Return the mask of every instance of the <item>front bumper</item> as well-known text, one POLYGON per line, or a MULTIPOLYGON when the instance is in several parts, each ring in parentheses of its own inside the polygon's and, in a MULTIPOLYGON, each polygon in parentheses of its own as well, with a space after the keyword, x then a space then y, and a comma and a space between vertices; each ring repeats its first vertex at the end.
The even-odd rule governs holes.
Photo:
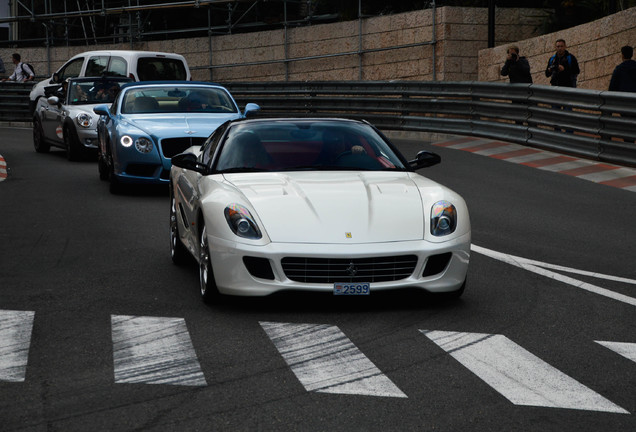
POLYGON ((215 280, 219 291, 223 294, 243 296, 262 296, 285 290, 299 290, 315 292, 333 292, 333 284, 303 283, 291 280, 287 277, 281 263, 282 259, 286 257, 329 258, 351 259, 412 254, 417 256, 417 263, 413 272, 409 277, 393 281, 371 283, 370 292, 408 288, 421 289, 432 293, 457 291, 465 281, 470 257, 470 233, 442 243, 432 243, 424 240, 419 241, 348 245, 301 244, 295 243, 271 243, 264 246, 256 246, 233 242, 209 236, 210 253, 215 280), (266 279, 253 276, 244 263, 244 257, 260 258, 268 261, 273 273, 273 279, 266 279), (429 256, 451 253, 449 263, 438 273, 427 276, 423 275, 429 256))

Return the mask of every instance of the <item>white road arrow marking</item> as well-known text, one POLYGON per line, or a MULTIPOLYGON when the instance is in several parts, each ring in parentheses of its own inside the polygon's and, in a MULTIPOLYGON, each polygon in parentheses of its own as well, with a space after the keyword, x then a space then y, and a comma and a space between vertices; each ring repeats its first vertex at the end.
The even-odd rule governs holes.
POLYGON ((419 330, 425 335, 494 389, 516 405, 537 406, 629 414, 629 412, 618 406, 551 366, 502 335, 441 331, 419 330))
POLYGON ((180 318, 143 317, 111 315, 115 382, 124 383, 167 384, 190 386, 203 386, 207 385, 206 381, 199 364, 184 319, 180 318))
POLYGON ((33 324, 35 312, 31 311, 22 311, 0 310, 0 381, 17 382, 25 382, 27 364, 33 324))
POLYGON ((260 322, 262 327, 299 380, 308 391, 339 394, 349 394, 406 398, 407 396, 391 381, 335 326, 316 324, 304 324, 260 322))
POLYGON ((634 362, 636 362, 636 343, 606 342, 608 341, 594 341, 597 343, 613 351, 634 362))

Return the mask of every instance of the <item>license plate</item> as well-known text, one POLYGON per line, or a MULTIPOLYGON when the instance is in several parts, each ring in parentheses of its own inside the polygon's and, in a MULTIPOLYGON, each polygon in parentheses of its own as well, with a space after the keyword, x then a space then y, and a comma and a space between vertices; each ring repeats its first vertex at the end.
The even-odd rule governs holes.
POLYGON ((334 295, 370 295, 370 283, 334 283, 334 295))

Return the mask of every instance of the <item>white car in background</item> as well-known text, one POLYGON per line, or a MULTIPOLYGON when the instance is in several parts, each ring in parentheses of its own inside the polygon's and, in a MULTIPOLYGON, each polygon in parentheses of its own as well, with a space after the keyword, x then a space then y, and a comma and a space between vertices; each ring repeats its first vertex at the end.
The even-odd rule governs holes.
POLYGON ((36 83, 30 93, 30 108, 32 113, 40 97, 44 96, 45 88, 55 84, 62 84, 67 78, 82 77, 117 76, 130 78, 135 81, 182 81, 191 80, 191 74, 187 62, 183 56, 175 53, 156 52, 150 51, 118 50, 100 50, 83 52, 74 56, 70 59, 47 79, 36 83))

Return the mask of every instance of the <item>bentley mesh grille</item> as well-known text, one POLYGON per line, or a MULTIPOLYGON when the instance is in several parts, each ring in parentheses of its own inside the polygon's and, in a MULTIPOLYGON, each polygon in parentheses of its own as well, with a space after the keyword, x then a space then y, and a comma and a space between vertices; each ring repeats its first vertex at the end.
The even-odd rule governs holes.
POLYGON ((413 274, 417 261, 417 255, 404 255, 402 256, 394 256, 348 259, 317 258, 287 257, 283 258, 281 263, 286 277, 293 281, 305 283, 326 283, 331 284, 337 282, 381 282, 401 280, 407 278, 413 274))
POLYGON ((207 138, 203 137, 180 137, 176 138, 167 138, 160 141, 162 153, 167 158, 171 158, 176 155, 183 152, 191 146, 202 145, 207 138))

